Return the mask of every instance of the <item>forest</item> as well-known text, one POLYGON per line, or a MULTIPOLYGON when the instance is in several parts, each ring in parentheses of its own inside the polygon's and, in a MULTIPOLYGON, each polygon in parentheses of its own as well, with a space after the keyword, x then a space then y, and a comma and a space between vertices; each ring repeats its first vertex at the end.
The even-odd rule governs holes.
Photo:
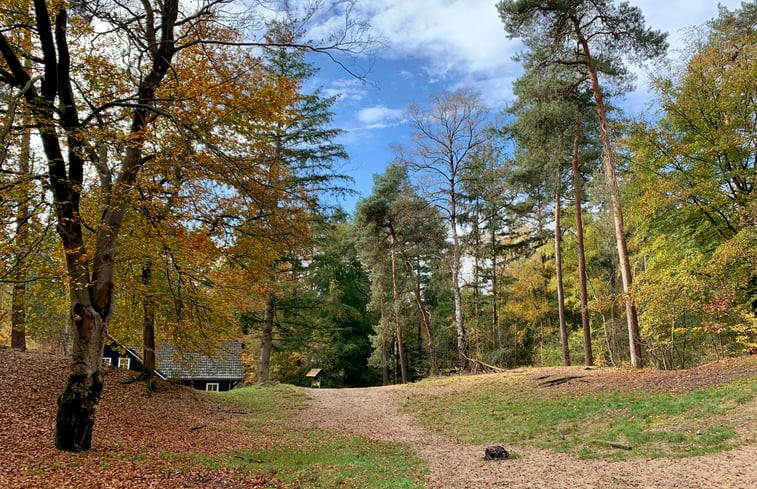
POLYGON ((407 106, 406 117, 414 136, 400 146, 353 211, 333 204, 352 187, 338 163, 349 158, 332 123, 336 98, 309 84, 317 72, 312 56, 363 56, 373 44, 369 27, 345 7, 339 29, 322 38, 311 38, 305 26, 318 14, 319 1, 303 13, 280 10, 269 16, 227 0, 104 0, 97 2, 6 0, 0 14, 0 346, 71 355, 68 383, 57 404, 56 447, 65 450, 87 450, 102 388, 101 356, 109 336, 144 351, 143 379, 150 389, 157 345, 168 342, 183 351, 209 351, 229 338, 244 342, 248 382, 306 385, 305 371, 322 368, 324 386, 350 387, 410 382, 434 375, 571 364, 677 369, 757 351, 757 74, 757 3, 719 11, 669 63, 656 63, 652 83, 656 110, 634 118, 614 103, 631 88, 637 63, 660 61, 666 54, 666 34, 646 27, 640 8, 610 1, 502 0, 496 4, 504 35, 523 40, 526 49, 517 56, 524 72, 513 84, 514 102, 496 114, 473 88, 440 93, 407 106))

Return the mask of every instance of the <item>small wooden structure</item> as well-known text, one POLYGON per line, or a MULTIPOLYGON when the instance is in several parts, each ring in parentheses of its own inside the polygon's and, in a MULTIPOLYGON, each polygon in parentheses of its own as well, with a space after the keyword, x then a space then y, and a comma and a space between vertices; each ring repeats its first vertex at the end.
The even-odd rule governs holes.
POLYGON ((311 379, 311 388, 320 388, 320 377, 322 373, 322 369, 314 368, 306 372, 306 377, 311 379))

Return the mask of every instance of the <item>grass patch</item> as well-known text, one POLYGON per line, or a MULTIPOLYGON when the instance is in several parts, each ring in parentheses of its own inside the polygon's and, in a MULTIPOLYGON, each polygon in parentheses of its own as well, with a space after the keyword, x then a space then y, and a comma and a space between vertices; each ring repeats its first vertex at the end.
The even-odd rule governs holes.
POLYGON ((412 489, 421 488, 428 472, 422 461, 408 445, 378 441, 336 430, 318 430, 295 425, 291 419, 308 404, 307 397, 301 389, 285 385, 261 387, 253 386, 214 395, 219 401, 243 407, 252 413, 244 419, 247 428, 261 439, 262 450, 241 451, 219 455, 197 454, 186 456, 165 453, 160 457, 171 460, 181 459, 189 464, 200 464, 210 468, 231 468, 244 472, 264 475, 290 483, 300 488, 359 488, 374 489, 385 488, 412 489))
POLYGON ((753 400, 757 391, 757 384, 753 378, 683 394, 653 393, 642 391, 555 395, 550 389, 536 389, 519 380, 505 378, 493 383, 481 384, 474 389, 439 394, 427 389, 417 391, 404 407, 407 411, 416 414, 424 425, 460 441, 477 444, 495 442, 517 445, 527 445, 569 453, 585 458, 603 457, 611 459, 677 457, 700 455, 730 448, 738 444, 735 417, 753 400), (631 446, 630 450, 618 449, 622 445, 631 446))

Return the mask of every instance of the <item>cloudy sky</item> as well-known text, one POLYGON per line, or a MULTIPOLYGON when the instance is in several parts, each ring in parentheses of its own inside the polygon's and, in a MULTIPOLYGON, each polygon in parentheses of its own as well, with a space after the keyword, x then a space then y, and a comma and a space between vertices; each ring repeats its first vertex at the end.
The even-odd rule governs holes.
MULTIPOLYGON (((352 15, 368 21, 373 36, 384 41, 372 58, 359 60, 357 69, 371 65, 364 83, 322 57, 314 60, 321 69, 315 82, 328 94, 340 95, 335 107, 335 126, 347 131, 340 139, 347 149, 351 159, 343 167, 355 180, 359 195, 342 203, 346 210, 352 211, 357 200, 370 194, 373 174, 381 173, 393 157, 392 144, 408 144, 411 132, 403 119, 407 105, 410 101, 424 107, 428 102, 430 94, 465 87, 477 90, 494 113, 499 113, 512 99, 512 82, 522 74, 521 67, 511 59, 522 47, 518 40, 508 40, 498 16, 493 0, 359 0, 352 15)), ((692 27, 700 26, 717 15, 717 0, 631 0, 631 4, 641 7, 649 27, 667 32, 671 48, 669 56, 675 59, 692 27)), ((643 71, 637 80, 635 92, 628 95, 622 105, 628 112, 636 114, 645 111, 650 100, 643 71)), ((740 6, 740 0, 720 0, 721 4, 732 10, 740 6)))

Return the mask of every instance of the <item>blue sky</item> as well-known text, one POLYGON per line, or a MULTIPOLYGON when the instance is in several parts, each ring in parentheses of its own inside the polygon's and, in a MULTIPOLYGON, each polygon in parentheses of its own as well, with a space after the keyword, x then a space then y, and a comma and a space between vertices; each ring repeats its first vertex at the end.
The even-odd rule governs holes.
MULTIPOLYGON (((313 83, 322 87, 326 94, 340 96, 333 108, 335 114, 334 125, 345 131, 339 140, 347 149, 351 159, 343 164, 342 170, 354 178, 357 195, 342 201, 344 209, 351 213, 357 200, 370 194, 373 182, 372 174, 382 173, 393 158, 392 145, 409 143, 412 133, 403 116, 410 101, 425 107, 431 94, 465 87, 477 90, 496 115, 512 100, 512 82, 522 74, 521 68, 511 57, 522 48, 520 41, 508 39, 499 20, 494 0, 359 0, 353 12, 354 16, 367 20, 371 27, 371 34, 383 40, 372 59, 358 59, 358 67, 372 65, 363 83, 322 56, 313 60, 321 69, 313 83)), ((675 60, 692 28, 701 25, 717 15, 717 2, 704 0, 639 0, 629 2, 641 8, 648 26, 669 33, 670 57, 675 60)), ((621 105, 628 113, 637 114, 648 110, 651 99, 643 71, 639 70, 635 91, 627 95, 621 105)), ((732 10, 740 6, 739 0, 720 0, 721 4, 732 10)))

